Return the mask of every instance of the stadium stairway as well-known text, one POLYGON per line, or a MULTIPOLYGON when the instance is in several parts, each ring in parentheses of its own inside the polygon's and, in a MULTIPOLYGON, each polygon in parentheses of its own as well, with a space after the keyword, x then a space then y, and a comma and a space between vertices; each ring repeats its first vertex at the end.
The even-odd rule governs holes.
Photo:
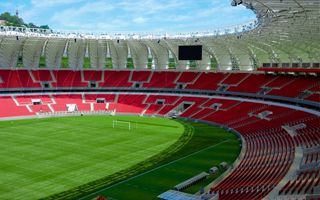
MULTIPOLYGON (((246 147, 243 157, 225 178, 211 187, 211 192, 219 193, 220 199, 245 199, 280 198, 284 196, 290 196, 294 198, 305 198, 315 192, 315 188, 319 187, 320 145, 320 120, 318 111, 311 112, 307 109, 259 100, 230 97, 180 95, 176 94, 136 93, 110 93, 80 92, 82 93, 13 94, 0 95, 0 118, 34 116, 38 113, 44 112, 67 112, 66 104, 76 104, 79 111, 114 111, 121 113, 167 116, 174 111, 179 111, 180 117, 201 120, 227 127, 241 134, 243 142, 246 147), (301 161, 297 163, 299 149, 302 149, 301 161), (40 105, 34 105, 35 100, 40 101, 40 105), (100 104, 97 100, 104 100, 100 104), (185 109, 184 104, 189 104, 185 109)), ((318 102, 320 82, 318 79, 310 77, 272 76, 261 74, 227 74, 219 72, 182 72, 116 71, 112 70, 102 71, 40 70, 0 70, 0 88, 4 91, 12 89, 43 88, 43 83, 48 83, 54 88, 65 88, 69 90, 76 88, 87 88, 91 81, 97 82, 100 88, 133 88, 135 83, 139 83, 142 88, 149 89, 175 89, 180 83, 183 88, 194 90, 217 90, 224 85, 228 85, 225 90, 231 92, 258 93, 264 88, 269 88, 267 95, 283 96, 291 98, 299 98, 304 92, 309 91, 308 95, 302 96, 305 100, 318 102)))

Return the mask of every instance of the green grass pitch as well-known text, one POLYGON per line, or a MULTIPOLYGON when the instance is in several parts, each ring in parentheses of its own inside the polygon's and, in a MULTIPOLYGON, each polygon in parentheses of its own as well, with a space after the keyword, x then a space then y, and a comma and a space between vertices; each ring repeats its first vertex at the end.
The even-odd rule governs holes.
MULTIPOLYGON (((68 117, 6 121, 0 121, 0 199, 37 199, 41 198, 54 199, 72 199, 76 198, 90 199, 98 194, 103 194, 114 199, 151 199, 180 182, 223 161, 232 162, 237 156, 240 150, 239 142, 235 136, 219 128, 202 124, 172 120, 161 118, 151 118, 131 116, 85 116, 81 117, 68 117), (131 131, 126 124, 119 124, 112 128, 113 120, 131 121, 131 131), (132 194, 128 197, 128 191, 132 194)), ((188 188, 188 192, 196 192, 201 185, 188 188)), ((212 181, 217 175, 207 181, 212 181)))

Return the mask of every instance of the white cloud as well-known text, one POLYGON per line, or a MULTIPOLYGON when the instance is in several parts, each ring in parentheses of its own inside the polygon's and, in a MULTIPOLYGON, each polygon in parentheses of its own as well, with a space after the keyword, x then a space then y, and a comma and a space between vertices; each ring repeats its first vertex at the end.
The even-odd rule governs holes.
POLYGON ((64 6, 70 4, 79 3, 85 0, 30 0, 31 8, 30 5, 22 4, 20 4, 20 8, 19 8, 21 15, 25 21, 34 21, 33 19, 38 16, 42 13, 47 11, 51 12, 51 9, 56 6, 64 6))
POLYGON ((131 21, 137 24, 143 24, 147 22, 147 18, 141 17, 137 17, 135 18, 131 21))
POLYGON ((134 1, 130 0, 123 0, 118 3, 118 7, 124 10, 132 12, 146 15, 147 14, 161 13, 161 11, 168 11, 169 9, 180 8, 180 9, 188 4, 187 2, 189 2, 187 0, 183 1, 179 0, 167 0, 163 1, 151 0, 138 0, 134 1))
POLYGON ((57 12, 51 17, 51 21, 56 22, 64 26, 76 26, 83 23, 81 20, 83 20, 86 14, 95 13, 102 13, 110 11, 114 9, 114 7, 110 4, 106 4, 106 3, 102 1, 97 1, 99 2, 93 2, 87 3, 78 8, 71 8, 61 11, 57 12))
POLYGON ((168 21, 176 22, 187 21, 192 20, 194 17, 194 15, 184 15, 180 14, 182 15, 167 15, 166 18, 168 21))
POLYGON ((3 10, 3 8, 8 9, 12 8, 13 6, 14 5, 10 2, 0 2, 0 6, 3 10))
MULTIPOLYGON (((231 7, 229 0, 96 0, 98 1, 90 0, 18 0, 22 6, 19 12, 26 22, 34 22, 37 24, 48 24, 51 28, 59 30, 72 30, 76 31, 81 30, 85 32, 139 32, 148 31, 162 32, 167 31, 176 32, 188 30, 195 31, 213 29, 236 24, 249 21, 248 19, 254 19, 254 15, 250 14, 251 10, 246 10, 243 6, 231 7)), ((0 1, 0 11, 2 2, 0 1)), ((14 4, 12 10, 15 10, 14 4)))
MULTIPOLYGON (((199 12, 199 16, 204 17, 206 17, 216 15, 231 15, 236 16, 237 14, 237 12, 239 12, 243 11, 243 7, 240 6, 234 7, 223 5, 218 5, 220 6, 216 6, 201 10, 201 12, 199 12)), ((249 9, 248 12, 250 12, 249 9)))
POLYGON ((50 7, 54 6, 63 5, 69 4, 78 3, 84 0, 31 0, 31 4, 35 7, 42 7, 42 8, 46 7, 50 7))

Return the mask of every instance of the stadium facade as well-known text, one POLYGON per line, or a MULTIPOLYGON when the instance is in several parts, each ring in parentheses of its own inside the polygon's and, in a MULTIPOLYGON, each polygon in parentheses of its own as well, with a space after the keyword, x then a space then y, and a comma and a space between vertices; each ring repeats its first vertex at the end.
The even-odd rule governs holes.
POLYGON ((98 113, 104 111, 130 114, 171 116, 171 115, 218 124, 238 133, 242 140, 242 152, 238 161, 224 178, 210 187, 207 193, 216 194, 217 199, 319 199, 320 164, 319 160, 320 132, 320 83, 319 79, 320 67, 320 32, 319 28, 320 16, 320 2, 316 0, 233 0, 233 6, 245 6, 257 14, 257 20, 248 24, 214 32, 170 35, 97 35, 56 33, 46 30, 9 27, 1 27, 0 36, 0 118, 59 114, 68 112, 66 104, 77 105, 73 111, 98 113), (182 45, 202 45, 202 60, 192 62, 178 60, 178 48, 182 45), (63 57, 67 57, 68 63, 66 69, 61 67, 63 57), (107 57, 111 57, 112 69, 106 69, 107 57), (127 69, 128 57, 132 58, 133 69, 127 69), (83 67, 86 57, 91 66, 88 70, 83 67), (39 68, 42 56, 46 67, 39 68), (170 59, 174 64, 173 70, 170 66, 170 59), (22 68, 17 67, 20 61, 22 68), (217 64, 212 71, 213 63, 217 64))
POLYGON ((114 69, 122 69, 126 68, 128 54, 132 57, 135 69, 146 69, 149 57, 153 58, 154 69, 168 69, 169 54, 175 60, 177 70, 187 70, 190 62, 178 60, 178 45, 187 45, 199 44, 203 45, 203 60, 196 63, 196 69, 201 70, 210 69, 211 58, 216 58, 217 70, 254 70, 260 67, 289 67, 319 68, 319 44, 314 41, 319 41, 319 29, 317 25, 319 21, 319 2, 315 1, 244 1, 239 6, 245 6, 257 14, 257 20, 243 25, 205 33, 196 33, 169 35, 109 35, 101 35, 97 36, 82 34, 70 34, 55 33, 45 30, 1 27, 1 68, 15 68, 18 56, 23 54, 23 66, 27 68, 39 68, 39 56, 44 55, 46 59, 46 67, 52 69, 59 69, 61 65, 61 58, 65 52, 69 59, 69 68, 74 69, 82 69, 85 55, 90 58, 90 67, 96 69, 105 69, 106 51, 110 55, 114 69))

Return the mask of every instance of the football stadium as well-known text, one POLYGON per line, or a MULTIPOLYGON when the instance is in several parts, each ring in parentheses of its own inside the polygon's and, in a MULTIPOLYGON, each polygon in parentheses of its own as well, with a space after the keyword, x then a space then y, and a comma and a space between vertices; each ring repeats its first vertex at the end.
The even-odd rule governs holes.
MULTIPOLYGON (((22 24, 18 9, 13 17, 8 12, 0 16, 0 199, 95 200, 149 200, 153 199, 172 200, 320 200, 320 0, 225 0, 228 4, 227 13, 232 16, 232 8, 243 8, 255 16, 253 21, 247 23, 210 31, 198 31, 191 25, 187 33, 84 33, 80 31, 58 31, 46 25, 22 24)), ((195 6, 206 1, 185 1, 195 6)), ((78 9, 69 15, 80 15, 85 11, 78 9)), ((177 5, 183 5, 183 1, 171 1, 177 5)), ((45 4, 38 1, 38 10, 45 4)), ((144 23, 141 17, 137 22, 144 23)), ((0 4, 4 8, 9 4, 0 4)))

